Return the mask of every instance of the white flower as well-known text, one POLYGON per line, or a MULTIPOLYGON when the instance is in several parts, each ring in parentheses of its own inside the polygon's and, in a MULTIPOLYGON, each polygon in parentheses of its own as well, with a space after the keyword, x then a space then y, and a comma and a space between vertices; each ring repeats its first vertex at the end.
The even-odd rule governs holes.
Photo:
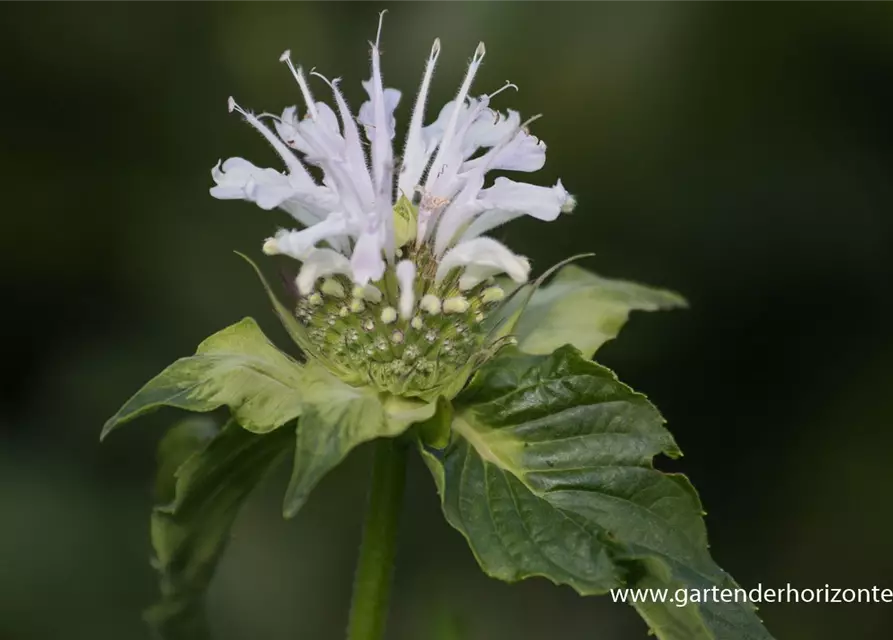
POLYGON ((383 279, 390 269, 399 284, 399 300, 394 302, 402 319, 412 318, 416 307, 415 279, 435 272, 434 284, 441 283, 457 268, 459 289, 465 292, 500 272, 522 283, 529 275, 529 262, 483 234, 523 214, 549 222, 575 203, 560 182, 549 188, 498 177, 491 186, 484 186, 489 170, 536 171, 545 163, 545 144, 530 134, 517 111, 500 113, 490 109, 491 100, 503 90, 516 87, 509 83, 489 95, 471 97, 472 84, 486 52, 483 42, 476 49, 458 93, 426 127, 424 120, 429 90, 441 48, 439 39, 432 46, 405 138, 401 165, 396 168, 393 144, 396 133, 395 110, 401 98, 400 92, 382 85, 379 20, 378 36, 371 50, 371 79, 362 83, 369 99, 360 106, 356 120, 339 89, 338 82, 310 72, 326 84, 337 110, 315 100, 304 72, 292 64, 288 50, 281 56, 296 80, 304 100, 303 118, 295 106, 286 108, 280 117, 246 112, 230 97, 229 108, 238 112, 271 143, 285 165, 285 171, 257 167, 243 158, 231 158, 213 168, 211 195, 220 199, 248 199, 264 209, 282 208, 293 216, 301 228, 280 231, 264 242, 265 254, 284 254, 303 262, 297 281, 302 295, 311 293, 319 280, 339 273, 361 287, 383 279), (395 241, 394 207, 398 198, 405 197, 418 205, 414 245, 398 248, 395 241), (306 165, 322 170, 322 182, 315 180, 306 165), (421 259, 436 262, 432 269, 422 269, 421 259), (262 119, 272 120, 272 130, 262 119))

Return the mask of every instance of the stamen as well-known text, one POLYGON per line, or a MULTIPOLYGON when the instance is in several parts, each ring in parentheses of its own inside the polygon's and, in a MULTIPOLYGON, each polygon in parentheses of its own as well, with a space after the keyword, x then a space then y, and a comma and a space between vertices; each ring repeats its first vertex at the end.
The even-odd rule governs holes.
POLYGON ((263 254, 271 256, 280 254, 280 249, 276 238, 267 238, 264 243, 262 248, 263 254))
POLYGON ((377 32, 376 41, 374 46, 379 49, 380 38, 383 24, 383 20, 384 16, 387 12, 387 9, 380 11, 379 23, 377 32))
POLYGON ((519 129, 529 134, 529 130, 528 128, 530 124, 544 116, 542 114, 538 114, 531 117, 520 125, 519 129))
POLYGON ((334 91, 341 79, 336 77, 334 80, 330 80, 315 70, 311 70, 310 75, 315 76, 321 79, 334 91))
POLYGON ((295 68, 290 58, 290 50, 286 50, 280 57, 280 62, 285 62, 298 83, 307 106, 307 109, 312 119, 316 120, 318 117, 318 112, 311 92, 304 76, 303 71, 300 67, 295 68))
POLYGON ((244 117, 247 122, 260 132, 280 156, 288 168, 290 173, 309 176, 309 174, 294 154, 269 128, 260 121, 258 117, 240 107, 231 95, 228 99, 228 109, 230 113, 235 111, 244 117))
POLYGON ((510 88, 514 89, 514 90, 518 91, 519 89, 516 85, 507 80, 504 86, 492 93, 486 96, 488 101, 500 93, 510 88))
POLYGON ((247 118, 254 117, 238 105, 233 97, 229 95, 227 103, 229 113, 237 112, 247 118))

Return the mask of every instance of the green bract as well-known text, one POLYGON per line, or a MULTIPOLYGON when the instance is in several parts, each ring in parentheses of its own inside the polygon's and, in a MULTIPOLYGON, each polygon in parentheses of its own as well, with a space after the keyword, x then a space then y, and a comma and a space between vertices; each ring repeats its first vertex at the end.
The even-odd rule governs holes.
POLYGON ((565 344, 572 344, 590 359, 601 345, 615 337, 627 320, 630 312, 637 310, 651 311, 686 307, 686 301, 678 293, 644 286, 633 282, 603 278, 575 265, 569 265, 560 270, 550 284, 537 290, 532 296, 515 330, 522 350, 534 354, 548 354, 565 344))
MULTIPOLYGON (((208 636, 200 605, 240 504, 270 469, 288 455, 294 460, 283 508, 287 518, 296 514, 320 479, 358 445, 377 438, 402 438, 415 443, 434 477, 446 520, 463 535, 485 573, 509 582, 539 575, 589 596, 617 588, 727 588, 736 584, 710 557, 700 500, 685 476, 659 472, 651 462, 656 455, 681 455, 658 410, 643 396, 621 383, 611 371, 589 360, 602 343, 616 336, 631 311, 678 307, 686 304, 678 294, 600 277, 575 266, 566 266, 544 287, 519 292, 514 309, 487 295, 492 282, 463 293, 470 306, 454 313, 429 314, 418 329, 411 318, 381 318, 383 310, 396 304, 388 281, 378 282, 381 300, 368 300, 336 279, 290 309, 271 296, 273 307, 307 360, 300 361, 273 347, 250 317, 205 339, 195 354, 176 361, 148 383, 106 423, 103 436, 132 419, 164 405, 201 413, 228 406, 232 419, 220 430, 207 418, 187 420, 169 431, 159 450, 158 504, 152 517, 152 538, 163 598, 147 615, 161 637, 179 639, 208 636), (436 363, 431 373, 418 366, 424 360, 436 363)), ((771 639, 748 604, 692 603, 680 608, 671 603, 635 604, 653 632, 664 640, 764 640, 771 639)), ((437 296, 449 298, 456 283, 447 279, 437 296)))

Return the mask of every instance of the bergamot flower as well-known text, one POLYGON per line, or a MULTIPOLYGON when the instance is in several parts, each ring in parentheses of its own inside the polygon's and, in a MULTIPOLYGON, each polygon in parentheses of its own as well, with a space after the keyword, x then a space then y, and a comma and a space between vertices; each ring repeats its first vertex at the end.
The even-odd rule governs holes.
POLYGON ((574 202, 559 180, 554 186, 540 186, 501 177, 487 184, 490 171, 535 172, 545 164, 546 145, 530 133, 528 126, 535 118, 524 121, 517 111, 492 109, 491 102, 507 89, 517 89, 511 82, 486 95, 472 96, 472 85, 487 51, 481 42, 475 50, 455 98, 442 107, 433 121, 425 125, 429 89, 441 50, 440 40, 433 41, 400 154, 395 152, 396 112, 402 92, 384 86, 381 68, 381 20, 375 42, 371 47, 371 78, 362 83, 368 98, 354 115, 339 88, 340 79, 330 80, 313 70, 309 75, 293 64, 288 50, 280 58, 297 82, 304 105, 286 107, 280 116, 243 110, 232 97, 228 104, 268 141, 283 161, 284 169, 260 168, 242 158, 232 157, 213 167, 211 195, 221 199, 244 199, 266 209, 282 208, 295 219, 296 228, 280 230, 263 242, 264 254, 288 256, 302 263, 295 282, 299 297, 294 312, 307 331, 312 353, 343 379, 405 396, 425 396, 443 386, 460 371, 491 356, 499 345, 484 321, 503 303, 506 294, 493 278, 506 276, 517 286, 528 281, 530 261, 484 234, 524 214, 549 222, 573 208, 574 202), (313 97, 311 79, 332 97, 335 109, 313 97), (308 167, 323 175, 319 182, 308 167))

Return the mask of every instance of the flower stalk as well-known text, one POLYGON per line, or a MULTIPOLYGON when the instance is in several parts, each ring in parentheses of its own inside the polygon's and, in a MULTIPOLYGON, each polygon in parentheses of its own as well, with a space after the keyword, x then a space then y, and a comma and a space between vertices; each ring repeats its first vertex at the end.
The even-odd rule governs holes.
POLYGON ((369 495, 357 565, 347 631, 347 640, 382 640, 385 630, 396 550, 397 532, 405 484, 407 449, 405 443, 392 438, 383 438, 375 441, 369 495))

